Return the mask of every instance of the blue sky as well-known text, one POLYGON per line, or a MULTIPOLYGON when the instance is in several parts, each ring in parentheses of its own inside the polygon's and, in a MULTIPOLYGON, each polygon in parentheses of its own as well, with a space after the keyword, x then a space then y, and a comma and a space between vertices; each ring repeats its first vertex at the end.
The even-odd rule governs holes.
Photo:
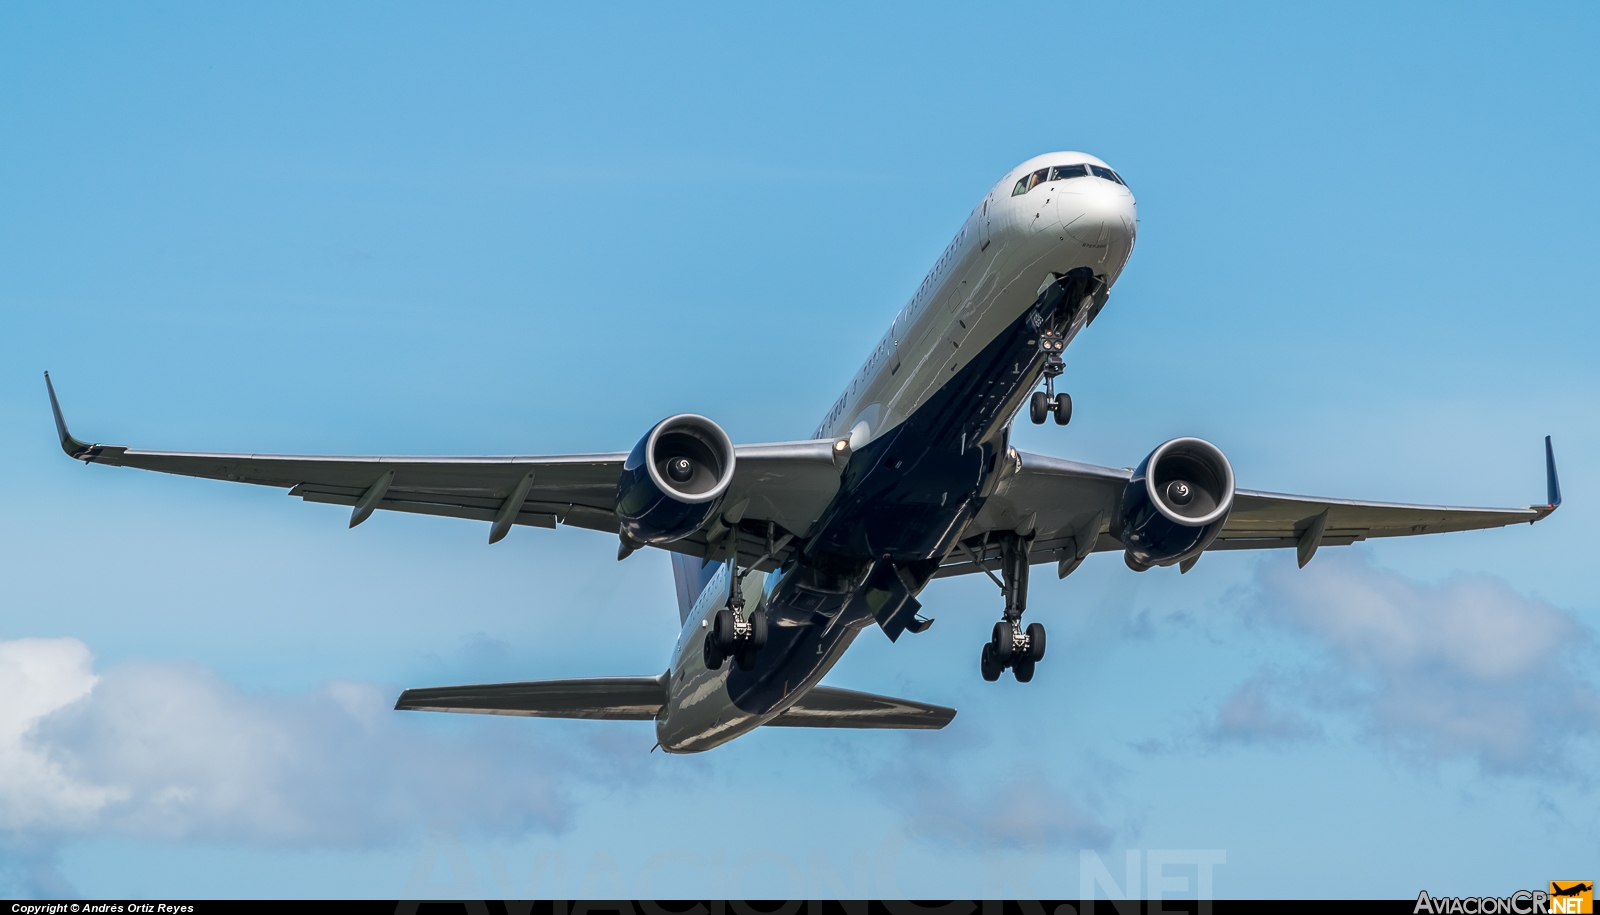
POLYGON ((976 5, 702 7, 10 5, 0 12, 0 452, 8 482, 0 536, 0 893, 135 896, 519 894, 1077 896, 1086 872, 1144 893, 1164 851, 1192 894, 1206 855, 1220 896, 1498 894, 1592 873, 1600 861, 1596 577, 1588 552, 1598 461, 1595 259, 1600 15, 1590 6, 976 5), (958 706, 956 722, 938 734, 759 732, 701 757, 651 755, 648 724, 485 720, 388 712, 399 688, 467 681, 658 672, 677 628, 666 557, 644 552, 620 565, 603 534, 520 529, 491 549, 480 523, 383 515, 349 532, 344 511, 261 489, 75 465, 56 450, 39 372, 50 369, 79 437, 149 448, 318 453, 538 453, 626 449, 660 416, 690 409, 716 418, 741 442, 807 435, 980 195, 1014 163, 1054 148, 1092 151, 1125 174, 1140 202, 1140 243, 1105 312, 1067 355, 1074 424, 1017 429, 1022 448, 1122 467, 1182 433, 1216 441, 1246 487, 1404 501, 1517 506, 1543 499, 1541 435, 1554 435, 1567 505, 1539 526, 1325 550, 1302 572, 1288 555, 1212 554, 1190 574, 1129 572, 1114 554, 1093 558, 1064 582, 1038 575, 1029 611, 1051 628, 1051 655, 1032 684, 982 682, 976 657, 1000 604, 987 580, 940 581, 923 595, 937 626, 896 646, 867 632, 828 682, 958 706))

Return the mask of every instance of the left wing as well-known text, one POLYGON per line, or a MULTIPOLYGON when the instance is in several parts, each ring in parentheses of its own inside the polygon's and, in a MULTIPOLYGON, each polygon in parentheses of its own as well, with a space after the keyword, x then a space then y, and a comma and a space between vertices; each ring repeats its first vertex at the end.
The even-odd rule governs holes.
MULTIPOLYGON (((1132 475, 1130 470, 1107 468, 1012 450, 1000 483, 976 519, 964 548, 953 552, 937 574, 941 577, 999 568, 999 546, 988 542, 995 531, 1033 532, 1030 563, 1057 561, 1064 576, 1091 552, 1124 549, 1111 530, 1123 489, 1132 475)), ((1345 545, 1371 538, 1485 529, 1538 521, 1553 512, 1561 502, 1550 439, 1546 437, 1547 504, 1512 508, 1482 508, 1405 504, 1293 495, 1236 489, 1234 506, 1220 534, 1207 550, 1295 548, 1302 567, 1322 545, 1345 545)))
MULTIPOLYGON (((156 451, 84 442, 71 436, 47 372, 47 387, 61 446, 68 455, 87 464, 102 464, 282 488, 306 501, 352 506, 351 527, 361 523, 377 509, 472 519, 491 523, 490 543, 500 540, 513 524, 552 528, 562 524, 616 534, 620 525, 613 511, 617 481, 626 452, 546 456, 422 457, 269 455, 156 451)), ((829 440, 736 446, 735 475, 725 499, 727 505, 747 504, 741 516, 748 522, 772 522, 782 532, 796 535, 786 548, 769 551, 766 536, 741 529, 740 558, 747 566, 770 551, 773 555, 757 567, 767 571, 777 566, 827 507, 840 483, 829 440)), ((666 546, 673 551, 706 557, 713 552, 703 530, 666 546)))

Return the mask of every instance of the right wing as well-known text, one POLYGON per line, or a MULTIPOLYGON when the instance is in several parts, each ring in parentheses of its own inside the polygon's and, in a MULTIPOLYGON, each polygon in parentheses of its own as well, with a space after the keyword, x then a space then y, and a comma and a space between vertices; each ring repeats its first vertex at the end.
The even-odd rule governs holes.
MULTIPOLYGON (((85 463, 130 467, 172 474, 277 487, 306 501, 352 506, 351 527, 362 522, 377 509, 472 519, 491 523, 491 543, 501 539, 512 524, 554 528, 559 524, 615 533, 620 529, 614 506, 617 481, 626 452, 546 456, 424 457, 268 455, 155 451, 84 442, 71 436, 47 372, 47 387, 61 446, 68 455, 85 463)), ((840 483, 829 440, 735 446, 735 475, 724 502, 729 506, 745 502, 744 520, 770 522, 796 539, 758 567, 766 571, 777 566, 823 512, 840 483)), ((670 550, 708 558, 714 552, 702 531, 665 546, 670 550)), ((768 552, 764 535, 741 530, 740 557, 746 565, 768 552)))
MULTIPOLYGON (((940 577, 999 569, 1000 549, 992 534, 1012 530, 1033 533, 1029 559, 1031 563, 1056 561, 1064 576, 1091 552, 1123 550, 1113 531, 1123 491, 1133 472, 1012 450, 995 492, 987 501, 960 548, 950 554, 936 574, 940 577)), ((1510 508, 1482 508, 1391 503, 1283 494, 1237 488, 1234 505, 1219 536, 1206 550, 1294 548, 1303 567, 1320 546, 1346 545, 1371 538, 1485 529, 1539 521, 1560 505, 1560 493, 1550 441, 1546 438, 1547 504, 1510 508)))

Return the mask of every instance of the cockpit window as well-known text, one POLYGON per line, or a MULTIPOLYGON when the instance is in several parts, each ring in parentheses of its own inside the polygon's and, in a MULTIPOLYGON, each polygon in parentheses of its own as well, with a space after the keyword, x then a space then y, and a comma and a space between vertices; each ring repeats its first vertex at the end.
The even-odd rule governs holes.
POLYGON ((1040 184, 1045 182, 1050 169, 1041 169, 1019 180, 1013 190, 1012 196, 1024 194, 1040 184))
POLYGON ((1090 169, 1095 176, 1120 184, 1125 184, 1115 172, 1108 168, 1091 165, 1090 169))
POLYGON ((1120 184, 1124 183, 1112 170, 1099 166, 1084 164, 1074 164, 1041 169, 1019 179, 1013 189, 1012 196, 1019 196, 1044 183, 1088 176, 1092 174, 1120 184))

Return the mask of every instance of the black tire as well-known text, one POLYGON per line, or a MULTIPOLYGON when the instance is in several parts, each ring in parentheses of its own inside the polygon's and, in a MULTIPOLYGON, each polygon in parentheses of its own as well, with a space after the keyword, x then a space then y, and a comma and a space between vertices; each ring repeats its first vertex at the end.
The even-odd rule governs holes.
POLYGON ((1035 424, 1043 424, 1046 420, 1049 409, 1049 401, 1044 392, 1036 390, 1030 398, 1029 413, 1031 422, 1035 424))
POLYGON ((748 671, 753 670, 756 666, 759 653, 756 649, 748 647, 737 656, 737 665, 740 671, 748 671))
POLYGON ((749 617, 750 628, 750 646, 753 651, 760 651, 767 642, 768 634, 768 623, 764 610, 757 609, 749 617))
POLYGON ((1021 683, 1025 683, 1030 682, 1033 677, 1035 670, 1035 662, 1031 660, 1020 660, 1011 667, 1016 680, 1021 683))
POLYGON ((1003 670, 1002 666, 993 658, 993 645, 987 642, 983 647, 980 664, 981 675, 985 681, 994 682, 998 680, 1003 670))
POLYGON ((724 655, 721 649, 717 647, 713 634, 708 632, 704 641, 703 650, 703 656, 705 665, 708 670, 718 670, 722 666, 724 655))
POLYGON ((736 640, 735 631, 735 619, 733 611, 725 606, 714 615, 711 633, 716 642, 719 649, 725 654, 730 653, 736 640))
POLYGON ((995 660, 1003 666, 1009 665, 1013 659, 1014 637, 1013 639, 1014 627, 1011 622, 1003 620, 996 623, 993 630, 991 643, 995 660))
POLYGON ((1066 393, 1060 393, 1056 395, 1054 407, 1056 425, 1064 426, 1068 424, 1072 415, 1072 403, 1070 395, 1066 393))
POLYGON ((1042 624, 1036 622, 1029 625, 1025 631, 1029 641, 1028 661, 1031 663, 1040 661, 1044 658, 1046 642, 1045 630, 1042 624))

